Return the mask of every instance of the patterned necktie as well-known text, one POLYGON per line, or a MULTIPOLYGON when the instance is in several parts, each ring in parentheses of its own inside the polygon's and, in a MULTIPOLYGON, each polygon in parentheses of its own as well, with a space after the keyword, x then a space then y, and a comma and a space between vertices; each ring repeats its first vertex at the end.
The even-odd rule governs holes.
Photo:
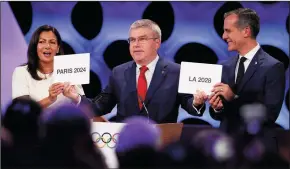
POLYGON ((145 72, 149 69, 145 66, 143 66, 140 68, 140 72, 138 80, 138 85, 137 89, 138 97, 139 108, 142 109, 142 102, 144 102, 146 96, 147 88, 147 81, 145 76, 145 72), (141 97, 142 100, 141 101, 139 97, 141 97))

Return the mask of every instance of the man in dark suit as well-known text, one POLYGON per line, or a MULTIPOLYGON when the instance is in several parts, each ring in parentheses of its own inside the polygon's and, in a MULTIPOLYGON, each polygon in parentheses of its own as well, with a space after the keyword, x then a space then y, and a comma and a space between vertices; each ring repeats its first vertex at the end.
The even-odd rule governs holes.
POLYGON ((228 44, 228 51, 237 51, 239 55, 228 59, 223 65, 222 83, 216 84, 213 90, 214 94, 209 97, 209 102, 212 108, 210 113, 213 118, 221 121, 220 128, 230 133, 238 132, 244 124, 243 119, 240 113, 240 109, 243 105, 257 103, 264 105, 266 109, 265 114, 265 118, 262 127, 264 128, 273 128, 280 111, 283 101, 285 86, 285 74, 283 64, 265 52, 260 46, 256 39, 259 32, 259 18, 255 11, 245 8, 241 8, 236 10, 229 12, 224 15, 224 29, 223 38, 228 44))
MULTIPOLYGON (((107 86, 96 98, 91 101, 84 97, 81 98, 80 104, 88 105, 88 104, 92 106, 97 116, 100 116, 110 112, 115 106, 117 103, 117 122, 123 121, 127 117, 138 115, 142 115, 151 119, 158 123, 172 123, 177 122, 179 105, 189 113, 196 116, 202 116, 205 107, 204 103, 207 98, 204 92, 198 92, 195 96, 188 94, 179 94, 178 89, 180 65, 166 60, 158 56, 157 51, 159 49, 161 42, 161 31, 158 25, 150 20, 145 19, 134 22, 131 26, 129 32, 130 36, 128 40, 130 47, 130 53, 134 61, 131 61, 118 66, 113 69, 107 86)), ((79 102, 79 97, 72 95, 71 97, 77 102, 79 102)), ((71 94, 65 92, 66 96, 71 94)))

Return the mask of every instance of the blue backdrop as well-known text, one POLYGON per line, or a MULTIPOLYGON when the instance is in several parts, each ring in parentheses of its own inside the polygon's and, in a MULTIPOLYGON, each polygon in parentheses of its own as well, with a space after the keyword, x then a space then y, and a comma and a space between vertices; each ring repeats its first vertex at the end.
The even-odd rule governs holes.
MULTIPOLYGON (((91 53, 91 76, 92 84, 84 87, 86 94, 92 97, 98 93, 107 84, 109 76, 111 72, 111 68, 126 61, 130 60, 127 41, 129 28, 131 23, 138 19, 145 18, 149 18, 155 21, 160 25, 163 35, 162 47, 159 51, 160 56, 178 62, 182 60, 210 63, 219 63, 237 53, 227 51, 227 45, 221 38, 223 23, 223 13, 232 9, 240 7, 248 7, 256 10, 260 17, 261 25, 261 29, 257 39, 264 49, 273 56, 284 62, 286 70, 285 74, 287 78, 285 97, 287 92, 289 98, 289 27, 286 26, 289 19, 289 6, 288 2, 265 3, 257 2, 144 2, 91 2, 87 3, 83 2, 27 2, 22 5, 15 3, 9 3, 17 20, 27 44, 36 28, 44 24, 50 24, 58 29, 66 45, 66 49, 67 53, 91 53)), ((284 128, 289 129, 289 99, 285 100, 280 115, 277 121, 284 128), (288 101, 288 109, 286 105, 287 100, 288 101)), ((219 125, 219 122, 212 120, 207 111, 201 118, 216 127, 219 125)), ((178 119, 178 121, 192 117, 181 109, 178 119)), ((112 113, 105 116, 109 118, 116 113, 114 108, 112 113)), ((24 52, 23 57, 27 57, 24 52)))

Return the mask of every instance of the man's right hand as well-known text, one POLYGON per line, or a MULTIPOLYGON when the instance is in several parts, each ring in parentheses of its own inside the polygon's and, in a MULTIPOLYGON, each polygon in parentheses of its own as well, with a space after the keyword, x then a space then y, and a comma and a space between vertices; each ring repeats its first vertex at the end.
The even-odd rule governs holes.
POLYGON ((49 95, 48 97, 51 102, 55 102, 57 98, 58 95, 63 92, 64 86, 64 84, 59 82, 60 83, 55 83, 50 86, 48 92, 49 90, 49 95))
POLYGON ((64 86, 63 95, 69 98, 75 103, 76 103, 76 104, 80 102, 80 96, 77 92, 75 86, 76 85, 69 85, 71 84, 67 82, 63 84, 65 85, 64 86))
POLYGON ((214 94, 210 95, 209 99, 209 103, 214 110, 219 111, 223 108, 223 104, 221 99, 219 95, 217 94, 219 93, 212 93, 214 94))

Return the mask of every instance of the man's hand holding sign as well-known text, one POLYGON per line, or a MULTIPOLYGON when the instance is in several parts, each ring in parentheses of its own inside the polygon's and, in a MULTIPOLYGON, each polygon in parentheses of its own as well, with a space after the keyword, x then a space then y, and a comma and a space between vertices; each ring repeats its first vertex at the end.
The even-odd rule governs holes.
POLYGON ((222 65, 209 64, 197 63, 186 62, 182 62, 181 65, 179 84, 179 93, 193 93, 194 97, 193 105, 199 105, 204 104, 205 101, 208 100, 214 109, 218 110, 222 108, 223 106, 220 96, 221 95, 225 97, 225 99, 231 98, 231 91, 227 85, 221 83, 222 69, 222 65))
POLYGON ((222 102, 221 97, 227 101, 230 101, 234 99, 235 95, 232 90, 229 86, 229 85, 222 83, 218 83, 216 84, 215 84, 213 89, 212 90, 213 94, 209 97, 209 102, 212 107, 215 111, 218 111, 222 109, 223 107, 223 106, 222 102))
POLYGON ((77 103, 75 104, 79 103, 80 96, 77 92, 75 86, 76 85, 69 85, 71 84, 67 82, 63 84, 65 85, 64 86, 63 95, 67 97, 72 99, 74 103, 77 103))
POLYGON ((212 92, 216 93, 215 94, 223 96, 223 98, 227 101, 231 101, 234 97, 235 95, 231 89, 228 84, 221 83, 217 83, 216 85, 215 83, 213 90, 212 88, 212 92))
POLYGON ((198 90, 197 89, 196 94, 194 94, 193 104, 196 108, 200 109, 201 107, 205 102, 208 98, 208 97, 205 93, 205 92, 198 90))

